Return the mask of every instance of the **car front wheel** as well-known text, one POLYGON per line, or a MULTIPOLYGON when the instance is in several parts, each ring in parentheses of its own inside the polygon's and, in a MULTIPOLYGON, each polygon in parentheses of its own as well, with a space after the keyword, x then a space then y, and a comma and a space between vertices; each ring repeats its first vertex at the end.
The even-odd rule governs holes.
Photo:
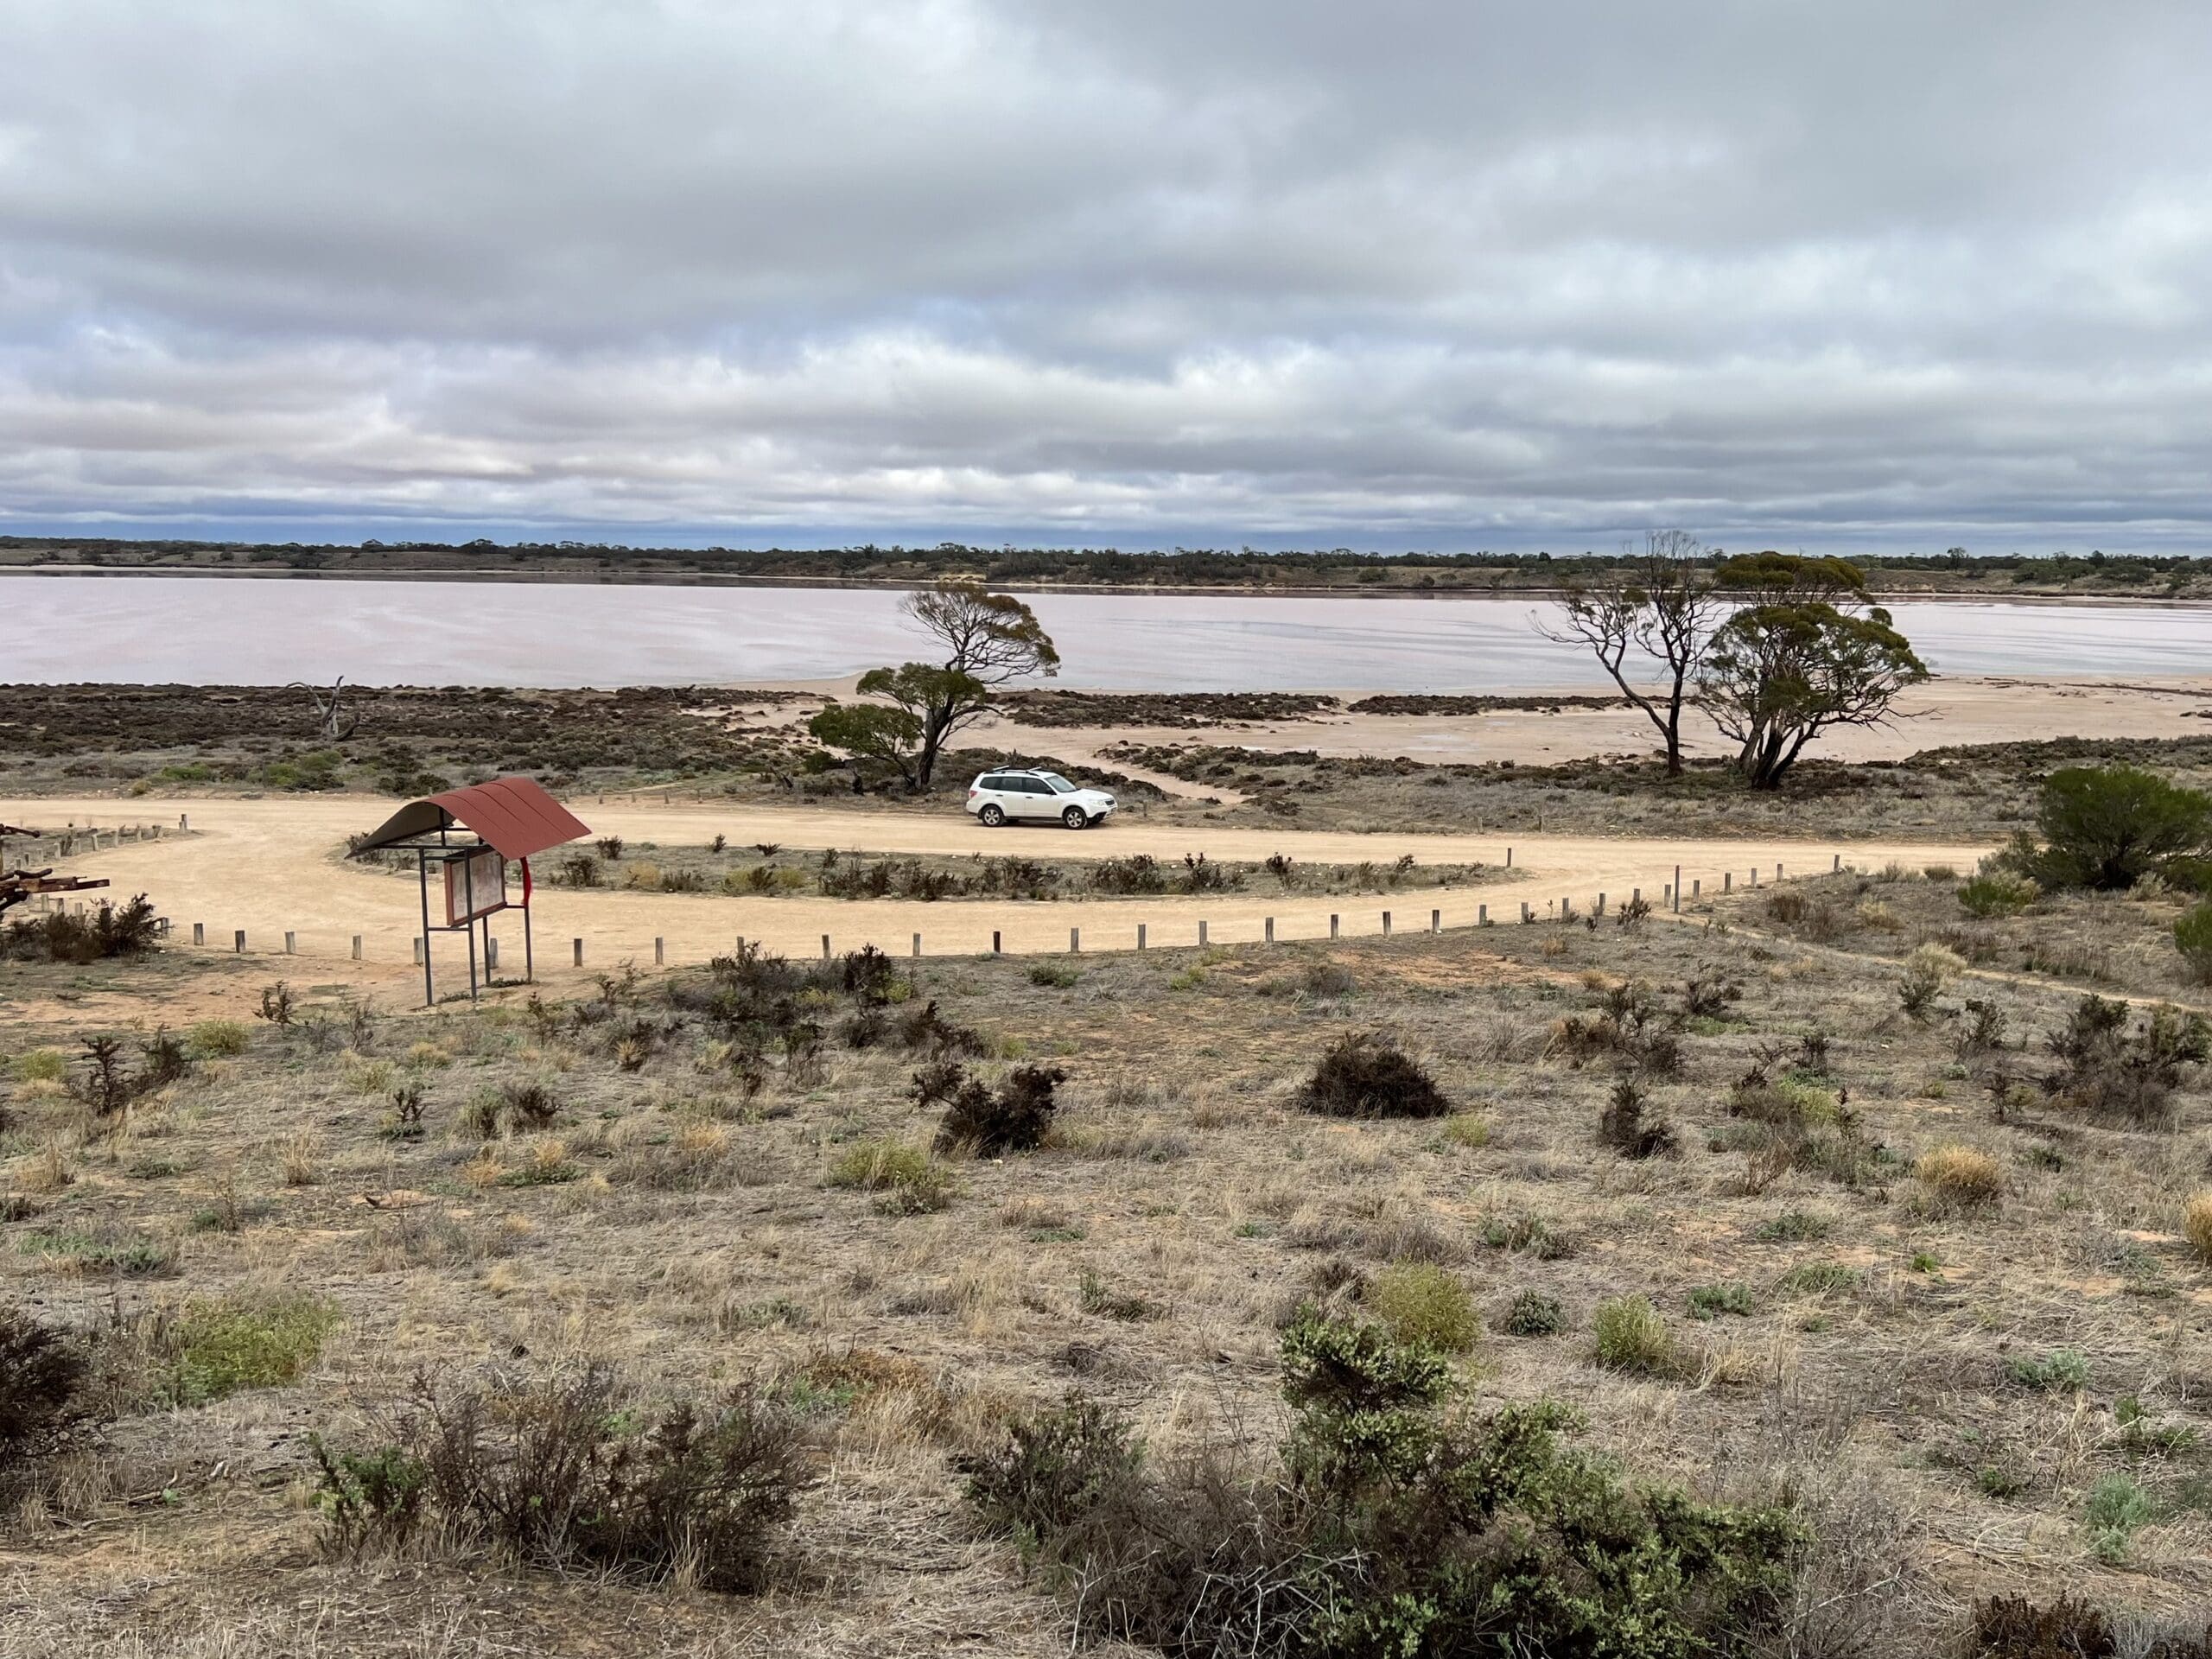
POLYGON ((1062 813, 1062 820, 1065 827, 1072 830, 1081 830, 1087 826, 1089 820, 1084 810, 1078 806, 1070 806, 1062 813))
POLYGON ((1005 821, 1005 812, 997 804, 988 804, 982 807, 978 814, 981 823, 986 826, 994 828, 1000 827, 1005 821))

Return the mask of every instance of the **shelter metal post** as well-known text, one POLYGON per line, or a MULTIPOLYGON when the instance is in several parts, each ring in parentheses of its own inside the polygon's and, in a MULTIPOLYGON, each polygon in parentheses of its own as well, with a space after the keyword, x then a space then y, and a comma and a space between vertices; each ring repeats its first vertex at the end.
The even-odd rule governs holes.
POLYGON ((435 996, 432 976, 429 912, 428 899, 427 873, 427 850, 418 848, 418 880, 421 890, 423 943, 426 1007, 435 1007, 435 996))

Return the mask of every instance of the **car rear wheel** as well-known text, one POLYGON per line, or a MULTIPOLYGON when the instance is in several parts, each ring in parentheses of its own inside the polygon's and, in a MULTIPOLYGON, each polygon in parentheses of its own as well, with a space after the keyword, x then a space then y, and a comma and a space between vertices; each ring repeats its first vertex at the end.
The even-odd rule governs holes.
POLYGON ((1087 826, 1089 820, 1084 810, 1078 806, 1071 805, 1062 813, 1062 820, 1066 828, 1072 830, 1081 830, 1087 826))
POLYGON ((1006 816, 1002 809, 996 804, 988 804, 982 808, 978 815, 982 823, 988 827, 998 828, 1004 823, 1006 816))

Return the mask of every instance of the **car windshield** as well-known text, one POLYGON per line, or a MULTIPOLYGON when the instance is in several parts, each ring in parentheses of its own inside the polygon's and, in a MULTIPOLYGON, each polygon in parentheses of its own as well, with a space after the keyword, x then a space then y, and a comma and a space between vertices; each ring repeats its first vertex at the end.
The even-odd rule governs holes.
POLYGON ((1052 773, 1037 774, 1054 793, 1064 793, 1075 792, 1076 785, 1059 775, 1052 773))

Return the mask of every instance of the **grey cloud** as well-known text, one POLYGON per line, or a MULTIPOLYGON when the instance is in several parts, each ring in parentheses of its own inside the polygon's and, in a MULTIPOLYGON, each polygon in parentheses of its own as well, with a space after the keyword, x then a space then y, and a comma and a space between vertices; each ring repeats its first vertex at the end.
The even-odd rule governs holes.
POLYGON ((784 4, 411 0, 22 0, 0 19, 0 526, 326 524, 334 535, 389 523, 714 539, 1020 534, 1135 542, 1240 538, 1446 546, 1595 543, 1663 520, 1727 541, 2196 547, 2212 502, 2198 460, 2212 435, 2212 130, 2196 107, 2212 53, 2212 13, 2189 4, 1820 5, 1747 0, 1689 9, 1589 0, 1546 6, 1151 0, 784 4))

